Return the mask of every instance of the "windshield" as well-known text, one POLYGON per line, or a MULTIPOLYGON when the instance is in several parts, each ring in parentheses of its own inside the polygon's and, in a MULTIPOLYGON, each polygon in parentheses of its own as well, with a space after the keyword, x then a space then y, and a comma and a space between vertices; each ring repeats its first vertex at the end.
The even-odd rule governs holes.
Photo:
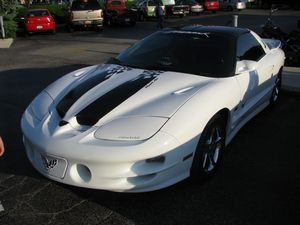
POLYGON ((99 10, 101 8, 98 2, 96 1, 82 1, 78 0, 80 1, 74 1, 72 4, 71 9, 72 11, 89 10, 99 10))
POLYGON ((138 42, 120 54, 117 59, 120 64, 140 68, 148 69, 180 72, 212 77, 223 77, 232 76, 234 72, 235 62, 235 39, 228 35, 213 33, 204 33, 191 31, 172 30, 157 32, 138 42))

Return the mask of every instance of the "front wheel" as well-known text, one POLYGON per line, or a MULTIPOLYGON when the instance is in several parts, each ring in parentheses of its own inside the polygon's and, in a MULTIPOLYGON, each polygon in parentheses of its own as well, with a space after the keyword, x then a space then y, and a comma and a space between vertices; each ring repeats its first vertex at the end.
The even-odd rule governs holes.
POLYGON ((281 75, 281 71, 277 76, 275 82, 275 84, 273 88, 270 100, 270 105, 272 106, 277 102, 280 95, 281 89, 281 81, 282 83, 281 75))
POLYGON ((224 121, 221 116, 217 114, 209 121, 201 135, 194 157, 190 173, 191 173, 191 177, 193 181, 199 182, 203 181, 212 176, 220 165, 222 157, 224 152, 225 146, 225 125, 224 121))

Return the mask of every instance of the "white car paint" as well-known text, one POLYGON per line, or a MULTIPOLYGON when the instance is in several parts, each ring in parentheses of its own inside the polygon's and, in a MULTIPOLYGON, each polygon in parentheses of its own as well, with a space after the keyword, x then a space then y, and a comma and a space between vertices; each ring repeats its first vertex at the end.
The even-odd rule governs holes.
POLYGON ((68 74, 52 84, 39 94, 26 110, 22 118, 21 125, 24 136, 24 142, 28 158, 32 164, 40 173, 49 178, 62 183, 83 187, 123 192, 141 192, 155 190, 169 186, 189 177, 194 154, 202 132, 210 119, 221 110, 229 111, 226 132, 226 144, 228 144, 243 125, 269 104, 276 77, 284 63, 284 54, 276 40, 261 40, 255 33, 251 32, 262 46, 266 54, 258 63, 246 60, 237 62, 235 76, 223 78, 210 78, 196 75, 173 72, 145 71, 141 69, 125 68, 117 65, 109 64, 87 67, 68 74), (154 72, 156 77, 149 83, 109 112, 100 119, 93 126, 80 125, 75 117, 79 112, 109 91, 131 80, 140 78, 142 73, 145 77, 154 72), (69 109, 61 119, 55 105, 73 88, 105 71, 110 71, 107 79, 85 92, 69 109), (65 122, 61 127, 60 122, 65 122))

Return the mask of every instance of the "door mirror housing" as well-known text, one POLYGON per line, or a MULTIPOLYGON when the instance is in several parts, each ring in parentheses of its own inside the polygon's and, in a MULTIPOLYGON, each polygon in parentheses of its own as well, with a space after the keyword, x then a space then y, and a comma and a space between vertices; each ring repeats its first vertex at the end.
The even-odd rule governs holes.
POLYGON ((235 74, 237 75, 242 73, 245 72, 252 71, 257 69, 257 64, 259 64, 255 61, 249 60, 244 60, 240 61, 237 61, 236 66, 236 70, 235 74))

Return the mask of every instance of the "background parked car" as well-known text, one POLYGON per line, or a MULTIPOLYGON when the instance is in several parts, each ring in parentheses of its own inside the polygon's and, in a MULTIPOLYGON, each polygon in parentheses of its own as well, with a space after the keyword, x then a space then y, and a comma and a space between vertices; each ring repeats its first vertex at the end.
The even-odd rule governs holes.
POLYGON ((204 9, 203 5, 194 0, 186 0, 187 3, 190 7, 190 13, 193 13, 198 15, 204 11, 204 9))
POLYGON ((20 22, 21 27, 23 27, 25 32, 27 33, 42 32, 52 32, 54 35, 56 32, 56 28, 55 21, 53 17, 50 12, 46 9, 33 9, 28 11, 26 15, 25 14, 23 18, 22 16, 20 22))
POLYGON ((220 9, 231 11, 235 10, 233 9, 241 10, 246 8, 246 4, 245 1, 239 0, 219 0, 220 9))
POLYGON ((73 31, 75 27, 86 27, 84 28, 91 27, 95 28, 98 30, 102 30, 103 28, 103 12, 101 7, 97 0, 75 0, 74 2, 73 0, 70 10, 70 19, 68 24, 68 28, 71 33, 73 31))
POLYGON ((175 5, 165 6, 166 12, 166 16, 171 16, 173 15, 177 16, 182 17, 190 13, 190 7, 186 0, 175 0, 175 5))
POLYGON ((147 18, 151 17, 155 17, 155 4, 154 0, 142 0, 144 1, 140 1, 137 5, 137 16, 140 21, 144 21, 147 18))
POLYGON ((202 4, 204 6, 204 10, 207 11, 212 11, 214 14, 218 9, 219 11, 219 1, 217 0, 199 0, 200 4, 202 4))
POLYGON ((110 25, 115 24, 129 24, 133 26, 136 24, 137 11, 134 9, 127 9, 125 2, 125 0, 106 0, 105 2, 104 19, 106 23, 106 24, 110 25))

